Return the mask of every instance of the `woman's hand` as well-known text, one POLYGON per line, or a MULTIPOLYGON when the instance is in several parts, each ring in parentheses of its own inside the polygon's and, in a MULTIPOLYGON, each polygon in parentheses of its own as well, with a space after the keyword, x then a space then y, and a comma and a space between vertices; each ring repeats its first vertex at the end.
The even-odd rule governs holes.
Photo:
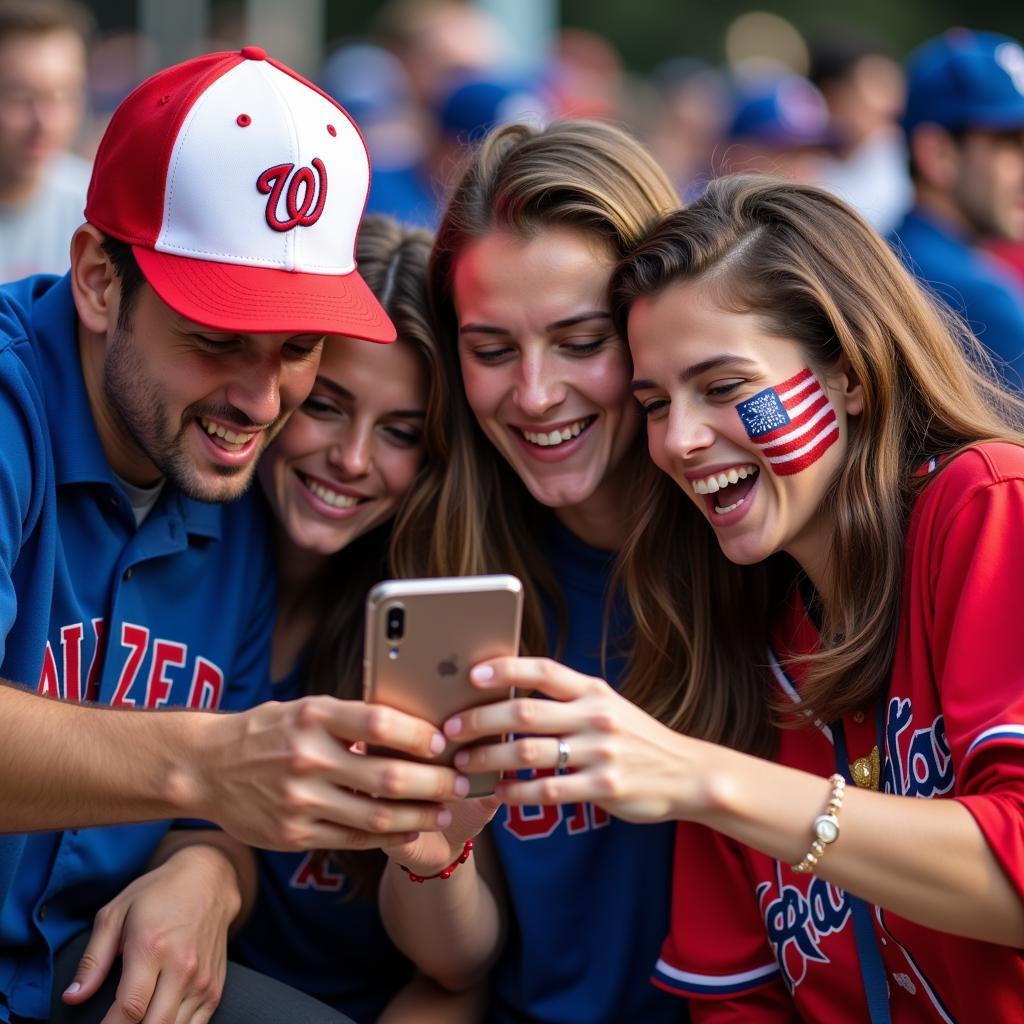
POLYGON ((385 851, 392 860, 417 874, 426 876, 435 875, 449 866, 461 855, 467 840, 475 838, 488 824, 501 804, 501 800, 497 796, 453 801, 445 805, 451 814, 451 823, 441 831, 422 832, 413 840, 401 846, 393 847, 385 851))
POLYGON ((508 742, 474 747, 456 754, 455 766, 464 773, 528 769, 556 771, 530 781, 506 780, 499 784, 498 795, 510 804, 556 804, 590 802, 629 822, 654 822, 688 817, 705 802, 703 777, 695 756, 704 744, 673 732, 614 691, 605 681, 581 674, 551 660, 539 658, 500 658, 475 666, 469 678, 483 689, 504 689, 514 685, 520 692, 538 692, 553 700, 525 697, 476 707, 450 719, 443 725, 446 736, 461 743, 508 734, 520 737, 508 742))

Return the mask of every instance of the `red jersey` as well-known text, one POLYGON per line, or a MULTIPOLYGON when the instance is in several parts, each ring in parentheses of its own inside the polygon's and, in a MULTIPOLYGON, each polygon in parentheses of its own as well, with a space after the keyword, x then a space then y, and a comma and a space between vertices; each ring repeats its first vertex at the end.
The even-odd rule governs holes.
MULTIPOLYGON (((942 467, 917 500, 907 534, 899 636, 883 713, 882 790, 906 797, 956 799, 971 812, 1009 879, 1024 899, 1024 660, 1021 588, 1024 577, 1024 447, 1001 443, 976 446, 942 467)), ((850 904, 844 891, 697 824, 679 823, 677 837, 672 926, 653 979, 658 986, 693 999, 693 1020, 712 1022, 864 1022, 870 1019, 859 966, 850 904)), ((942 933, 873 906, 871 916, 887 979, 893 1024, 995 1022, 1024 1020, 1024 954, 1021 950, 942 933)), ((779 762, 826 777, 836 769, 832 729, 817 722, 799 730, 781 730, 779 762)), ((770 662, 780 689, 793 697, 800 679, 783 666, 787 655, 815 650, 819 636, 798 596, 785 615, 770 662)), ((850 760, 869 755, 878 734, 875 714, 850 714, 842 724, 850 760)))

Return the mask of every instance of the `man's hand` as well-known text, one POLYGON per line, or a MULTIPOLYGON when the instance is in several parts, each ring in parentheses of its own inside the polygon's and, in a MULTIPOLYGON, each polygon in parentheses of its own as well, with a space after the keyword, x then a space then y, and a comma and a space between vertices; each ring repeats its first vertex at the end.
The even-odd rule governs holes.
POLYGON ((451 822, 451 813, 441 803, 467 794, 470 782, 450 767, 355 752, 350 748, 358 742, 384 746, 427 761, 445 748, 444 738, 435 726, 392 708, 318 695, 284 703, 271 702, 239 714, 197 716, 196 760, 188 769, 184 803, 188 813, 214 820, 228 832, 249 845, 278 850, 386 848, 407 843, 413 833, 444 828, 451 822))
POLYGON ((194 845, 183 848, 158 867, 141 876, 98 912, 90 939, 73 980, 63 996, 65 1003, 79 1004, 91 997, 105 980, 119 953, 122 957, 122 972, 115 1001, 101 1024, 137 1024, 144 1019, 182 1024, 206 1024, 216 1009, 222 993, 226 970, 228 930, 241 905, 235 869, 222 852, 207 845, 194 845))

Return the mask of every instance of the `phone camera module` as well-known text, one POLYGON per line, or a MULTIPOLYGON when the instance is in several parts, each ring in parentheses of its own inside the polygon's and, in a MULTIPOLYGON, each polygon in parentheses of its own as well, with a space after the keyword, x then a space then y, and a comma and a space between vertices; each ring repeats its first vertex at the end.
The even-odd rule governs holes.
POLYGON ((401 639, 404 634, 405 616, 404 609, 400 607, 393 607, 388 610, 386 618, 386 638, 390 641, 396 641, 401 639))

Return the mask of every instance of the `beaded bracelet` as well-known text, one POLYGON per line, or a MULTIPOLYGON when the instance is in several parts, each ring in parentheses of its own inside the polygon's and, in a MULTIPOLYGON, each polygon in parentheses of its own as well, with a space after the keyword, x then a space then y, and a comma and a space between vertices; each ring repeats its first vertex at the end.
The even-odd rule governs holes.
POLYGON ((471 839, 466 841, 459 857, 451 864, 434 875, 422 876, 415 873, 403 865, 399 865, 400 869, 407 874, 411 882, 421 883, 427 880, 438 878, 445 880, 449 879, 454 872, 459 866, 467 861, 473 850, 474 843, 471 839))
POLYGON ((832 787, 831 796, 823 814, 815 818, 812 827, 814 837, 809 851, 799 863, 791 865, 793 871, 800 873, 807 873, 812 871, 823 856, 827 847, 839 838, 839 825, 838 816, 842 806, 845 787, 845 778, 837 773, 830 776, 828 781, 832 787))

